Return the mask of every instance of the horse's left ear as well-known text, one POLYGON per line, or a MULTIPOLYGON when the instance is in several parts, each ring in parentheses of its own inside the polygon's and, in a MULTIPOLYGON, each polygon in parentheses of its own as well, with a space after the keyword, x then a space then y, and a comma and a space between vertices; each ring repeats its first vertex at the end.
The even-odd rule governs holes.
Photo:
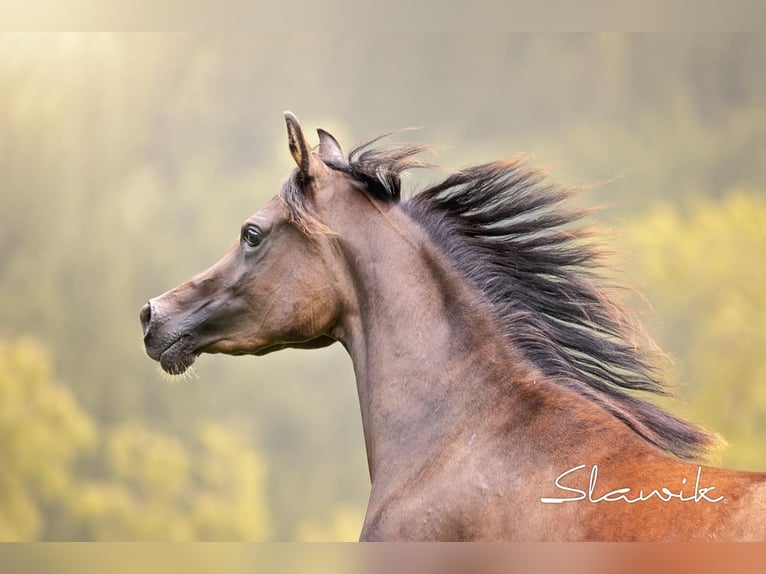
POLYGON ((312 155, 309 147, 305 139, 298 119, 293 113, 286 111, 284 115, 287 128, 289 149, 294 160, 298 166, 303 176, 307 179, 311 177, 311 163, 312 155))

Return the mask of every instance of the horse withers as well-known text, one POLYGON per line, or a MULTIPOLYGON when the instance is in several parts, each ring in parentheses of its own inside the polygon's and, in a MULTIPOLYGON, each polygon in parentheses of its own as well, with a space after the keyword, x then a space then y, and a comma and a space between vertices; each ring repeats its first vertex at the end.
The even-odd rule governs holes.
POLYGON ((637 345, 634 324, 599 277, 601 254, 580 222, 583 213, 566 207, 569 190, 546 182, 544 175, 516 158, 465 169, 403 200, 400 174, 418 165, 423 146, 365 144, 345 155, 335 137, 320 128, 317 150, 311 150, 296 117, 286 112, 289 149, 297 166, 276 197, 244 222, 236 242, 216 265, 144 305, 140 315, 147 353, 169 373, 182 374, 201 353, 263 354, 289 347, 316 348, 340 342, 351 355, 358 389, 371 486, 361 540, 749 540, 766 538, 766 475, 713 468, 701 463, 716 437, 636 396, 636 391, 668 394, 646 354, 637 345))

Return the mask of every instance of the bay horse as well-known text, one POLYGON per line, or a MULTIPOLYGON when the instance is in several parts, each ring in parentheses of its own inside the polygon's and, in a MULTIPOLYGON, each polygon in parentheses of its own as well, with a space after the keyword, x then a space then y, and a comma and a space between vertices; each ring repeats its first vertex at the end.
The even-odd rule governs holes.
POLYGON ((401 173, 419 165, 424 145, 378 145, 378 138, 345 154, 335 137, 319 128, 319 147, 311 149, 295 116, 285 112, 289 149, 297 166, 276 197, 245 221, 234 244, 217 264, 148 303, 140 311, 146 352, 170 374, 183 373, 201 353, 264 354, 286 348, 320 348, 340 341, 352 358, 358 391, 371 486, 361 540, 749 540, 766 538, 766 474, 713 468, 702 463, 717 437, 641 398, 640 392, 668 394, 644 347, 637 345, 638 327, 624 307, 615 302, 602 276, 601 253, 581 219, 585 213, 565 203, 571 192, 515 158, 468 168, 403 199, 401 173))

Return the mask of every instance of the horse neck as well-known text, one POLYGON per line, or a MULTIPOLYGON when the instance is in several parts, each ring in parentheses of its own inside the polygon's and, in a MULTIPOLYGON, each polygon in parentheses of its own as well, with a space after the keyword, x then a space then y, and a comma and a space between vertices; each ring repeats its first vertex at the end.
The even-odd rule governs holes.
POLYGON ((514 387, 510 382, 533 380, 535 373, 508 344, 496 325, 487 306, 467 286, 418 226, 397 209, 391 208, 356 234, 346 234, 342 246, 353 288, 340 338, 351 355, 356 375, 370 474, 373 481, 382 472, 397 472, 396 466, 416 464, 412 457, 430 457, 459 431, 474 428, 489 417, 493 408, 503 408, 506 419, 514 387))

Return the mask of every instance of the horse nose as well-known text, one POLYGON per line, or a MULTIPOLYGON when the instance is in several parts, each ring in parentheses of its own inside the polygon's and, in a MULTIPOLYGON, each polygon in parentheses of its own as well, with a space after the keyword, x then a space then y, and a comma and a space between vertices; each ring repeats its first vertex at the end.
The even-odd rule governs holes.
POLYGON ((151 301, 148 301, 142 308, 140 312, 140 320, 144 336, 146 337, 150 327, 152 316, 152 308, 151 301))

